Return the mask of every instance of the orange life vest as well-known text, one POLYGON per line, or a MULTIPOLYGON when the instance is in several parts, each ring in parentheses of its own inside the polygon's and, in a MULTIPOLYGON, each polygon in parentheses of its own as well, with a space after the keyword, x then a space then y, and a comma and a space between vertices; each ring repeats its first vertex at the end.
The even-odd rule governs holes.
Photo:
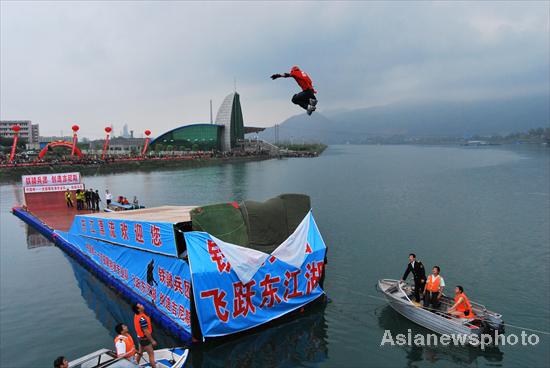
POLYGON ((456 311, 462 313, 461 318, 473 318, 474 316, 468 297, 463 293, 459 294, 456 294, 454 299, 456 304, 462 296, 462 302, 459 303, 456 307, 456 311), (468 315, 464 315, 466 311, 469 311, 468 315))
MULTIPOLYGON (((136 351, 133 339, 130 335, 127 336, 122 334, 117 336, 114 340, 114 341, 116 347, 117 342, 122 341, 125 343, 126 349, 126 353, 123 355, 128 355, 129 357, 133 356, 136 352, 136 351), (129 352, 130 353, 132 354, 130 356, 129 352)), ((118 352, 117 350, 117 354, 118 356, 118 352)))
POLYGON ((431 274, 428 278, 428 280, 426 286, 426 290, 432 292, 439 292, 440 284, 440 279, 439 274, 436 278, 432 275, 431 274))
POLYGON ((134 317, 134 326, 137 334, 139 338, 144 338, 145 336, 140 324, 140 320, 142 317, 147 321, 149 334, 150 333, 152 333, 152 326, 150 318, 144 313, 139 313, 141 314, 135 314, 134 317))

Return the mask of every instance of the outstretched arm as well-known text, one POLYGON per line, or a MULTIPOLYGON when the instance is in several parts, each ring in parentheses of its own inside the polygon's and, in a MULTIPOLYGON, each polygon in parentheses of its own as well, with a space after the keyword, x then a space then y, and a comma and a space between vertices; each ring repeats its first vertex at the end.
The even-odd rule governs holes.
POLYGON ((407 278, 410 272, 410 268, 408 263, 405 273, 404 271, 404 274, 401 280, 405 281, 407 278))
POLYGON ((281 78, 286 78, 290 77, 290 74, 288 73, 284 73, 282 74, 275 74, 271 75, 271 79, 275 80, 275 79, 279 78, 283 77, 281 78))

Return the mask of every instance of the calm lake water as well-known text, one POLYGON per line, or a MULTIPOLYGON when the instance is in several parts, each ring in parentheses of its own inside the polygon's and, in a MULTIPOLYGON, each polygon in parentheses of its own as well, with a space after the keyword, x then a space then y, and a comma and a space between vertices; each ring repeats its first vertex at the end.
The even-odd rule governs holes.
MULTIPOLYGON (((506 323, 550 332, 550 148, 522 146, 486 148, 395 146, 331 146, 321 157, 312 159, 292 159, 242 163, 186 170, 85 177, 86 186, 139 197, 146 206, 204 204, 246 199, 264 200, 284 192, 306 193, 311 196, 315 217, 329 250, 325 288, 332 302, 300 317, 232 341, 196 348, 191 353, 192 367, 366 367, 448 367, 461 366, 534 367, 550 365, 550 335, 541 335, 538 346, 506 346, 484 352, 477 348, 379 346, 385 330, 396 333, 429 333, 390 309, 375 290, 374 285, 379 278, 401 278, 409 252, 415 252, 427 267, 439 264, 448 286, 463 284, 471 298, 503 314, 506 323)), ((0 367, 50 367, 54 358, 61 354, 73 359, 102 347, 112 347, 114 335, 113 327, 119 321, 133 321, 129 305, 64 253, 9 213, 11 206, 21 200, 21 186, 17 184, 1 184, 0 301, 0 367)), ((154 332, 162 346, 178 344, 157 328, 154 332)), ((509 326, 507 333, 521 333, 509 326)))

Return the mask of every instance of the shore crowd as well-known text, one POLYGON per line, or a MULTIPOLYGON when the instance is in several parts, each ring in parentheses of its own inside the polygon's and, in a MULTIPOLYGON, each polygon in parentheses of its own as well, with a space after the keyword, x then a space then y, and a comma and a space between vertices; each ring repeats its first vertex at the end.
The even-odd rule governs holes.
POLYGON ((136 161, 156 161, 191 160, 208 159, 219 156, 211 152, 194 152, 190 153, 185 153, 163 154, 143 156, 129 155, 131 154, 124 155, 110 156, 102 159, 100 155, 85 155, 80 158, 74 157, 39 158, 31 155, 17 155, 15 159, 11 164, 9 161, 9 156, 4 155, 0 156, 0 167, 33 166, 53 166, 72 165, 76 164, 81 165, 98 165, 122 163, 136 161))
MULTIPOLYGON (((100 212, 100 202, 102 202, 99 192, 96 188, 95 192, 92 188, 82 190, 78 189, 74 192, 74 196, 70 190, 65 191, 65 200, 68 208, 74 208, 74 202, 76 202, 76 209, 79 211, 85 210, 95 212, 100 212)), ((138 200, 136 196, 133 197, 133 201, 131 202, 124 196, 121 195, 117 197, 116 203, 118 206, 114 210, 119 210, 121 209, 120 205, 126 206, 131 205, 135 208, 139 208, 138 200)), ((104 209, 109 209, 112 202, 113 196, 107 188, 104 195, 105 201, 104 209)))

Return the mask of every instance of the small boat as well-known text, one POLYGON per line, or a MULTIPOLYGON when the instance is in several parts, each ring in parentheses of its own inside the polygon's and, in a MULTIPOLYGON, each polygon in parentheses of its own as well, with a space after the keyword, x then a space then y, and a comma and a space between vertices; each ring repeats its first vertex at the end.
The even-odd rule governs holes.
POLYGON ((115 201, 113 201, 103 209, 106 212, 125 211, 130 210, 141 209, 146 208, 136 203, 123 204, 119 202, 115 201))
POLYGON ((484 306, 470 301, 474 315, 473 318, 462 318, 448 314, 447 309, 454 305, 454 299, 443 294, 440 305, 437 309, 423 307, 422 305, 411 300, 414 294, 414 286, 402 281, 389 279, 383 279, 378 281, 378 289, 382 292, 392 308, 400 314, 421 326, 440 334, 457 335, 474 335, 489 334, 493 335, 496 331, 500 334, 504 333, 504 325, 501 314, 489 310, 484 306))
MULTIPOLYGON (((129 368, 150 367, 148 356, 146 351, 140 360, 139 364, 122 357, 119 359, 114 351, 107 349, 101 349, 68 363, 70 368, 102 368, 106 367, 113 368, 129 368)), ((155 350, 155 359, 157 368, 180 368, 184 367, 188 357, 188 349, 177 347, 175 348, 170 348, 155 350)))

